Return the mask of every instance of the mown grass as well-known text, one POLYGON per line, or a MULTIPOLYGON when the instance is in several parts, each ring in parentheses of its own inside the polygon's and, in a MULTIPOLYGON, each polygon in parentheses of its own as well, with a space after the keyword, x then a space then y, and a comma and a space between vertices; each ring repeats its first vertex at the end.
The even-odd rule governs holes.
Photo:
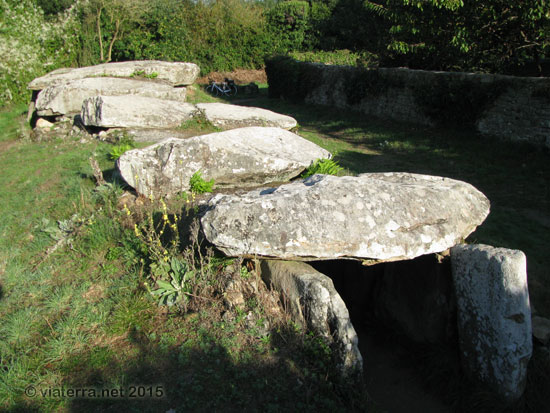
MULTIPOLYGON (((131 209, 118 203, 122 188, 113 176, 113 162, 108 158, 113 145, 97 141, 80 142, 77 138, 57 137, 37 143, 21 137, 20 128, 25 116, 24 108, 11 108, 0 113, 0 163, 3 167, 0 188, 0 410, 5 411, 185 411, 267 411, 300 410, 363 411, 369 406, 360 382, 353 395, 336 377, 322 341, 282 319, 274 324, 267 335, 259 335, 257 329, 246 324, 246 313, 264 311, 256 301, 248 300, 245 307, 228 317, 221 297, 217 296, 186 312, 159 307, 144 287, 148 277, 147 253, 134 233, 131 220, 159 214, 163 207, 143 199, 131 209), (109 389, 127 388, 132 385, 141 385, 155 393, 160 385, 162 397, 108 398, 56 397, 56 389, 82 388, 109 389), (88 160, 91 155, 96 158, 109 184, 97 189, 88 160)), ((170 214, 182 212, 185 198, 169 203, 170 214)))

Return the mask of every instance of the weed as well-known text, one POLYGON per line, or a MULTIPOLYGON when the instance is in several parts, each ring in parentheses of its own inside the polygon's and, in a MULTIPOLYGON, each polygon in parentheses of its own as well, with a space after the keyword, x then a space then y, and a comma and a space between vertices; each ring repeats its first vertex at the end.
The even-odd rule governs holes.
POLYGON ((181 302, 186 302, 192 294, 192 284, 196 275, 196 271, 190 268, 188 263, 172 256, 170 263, 164 262, 153 263, 151 266, 152 275, 157 279, 158 288, 154 290, 149 289, 149 292, 154 296, 158 297, 159 303, 165 305, 172 306, 181 302), (168 279, 168 281, 163 280, 168 279))
POLYGON ((199 170, 192 175, 189 183, 190 189, 192 193, 201 194, 205 193, 212 192, 214 184, 214 179, 207 181, 202 178, 202 174, 199 170))
POLYGON ((302 178, 306 178, 316 174, 337 175, 341 173, 343 169, 337 162, 331 159, 317 159, 301 176, 302 178))
POLYGON ((109 154, 110 159, 112 160, 116 160, 126 152, 134 148, 133 146, 127 143, 123 143, 123 144, 114 145, 109 154))

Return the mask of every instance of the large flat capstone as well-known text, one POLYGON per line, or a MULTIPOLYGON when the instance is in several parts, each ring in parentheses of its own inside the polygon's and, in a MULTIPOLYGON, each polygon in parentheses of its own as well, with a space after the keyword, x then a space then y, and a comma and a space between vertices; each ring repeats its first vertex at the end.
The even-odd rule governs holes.
POLYGON ((41 77, 35 79, 28 84, 28 88, 32 90, 41 90, 47 87, 66 83, 70 81, 92 77, 120 77, 143 76, 164 81, 173 86, 181 86, 193 84, 201 69, 194 63, 176 62, 152 61, 129 61, 122 62, 108 63, 79 68, 61 68, 53 71, 41 77))
POLYGON ((215 126, 225 129, 230 129, 251 126, 256 126, 277 127, 289 130, 297 126, 297 122, 294 118, 264 109, 253 107, 249 107, 220 103, 203 103, 197 104, 197 108, 202 111, 207 120, 215 126))
POLYGON ((132 150, 123 154, 116 163, 125 181, 143 195, 156 197, 173 195, 189 189, 189 180, 195 172, 200 171, 205 180, 215 179, 215 187, 241 187, 261 185, 271 182, 285 181, 299 174, 317 159, 332 157, 329 152, 291 132, 278 128, 248 127, 184 139, 168 139, 146 148, 132 150))
POLYGON ((57 85, 47 87, 38 94, 36 102, 36 109, 39 116, 48 116, 62 114, 75 114, 80 113, 84 100, 98 95, 107 96, 117 96, 128 95, 146 97, 184 102, 186 95, 186 88, 174 88, 169 85, 134 79, 124 79, 105 77, 90 78, 80 79, 57 85))
POLYGON ((446 178, 405 173, 371 173, 352 177, 316 175, 305 180, 284 185, 277 188, 253 190, 242 195, 217 195, 209 201, 209 209, 201 219, 203 230, 208 240, 228 256, 256 256, 306 260, 348 258, 382 260, 404 260, 430 253, 441 252, 457 244, 483 222, 489 212, 489 201, 483 194, 467 183, 446 178))
POLYGON ((527 368, 532 352, 532 330, 526 267, 526 255, 520 251, 481 245, 457 245, 451 249, 452 272, 457 303, 457 318, 462 364, 467 374, 473 379, 480 382, 508 401, 517 400, 522 394, 526 385, 527 368))
POLYGON ((102 127, 143 128, 176 128, 186 121, 192 119, 197 110, 194 105, 184 102, 146 97, 126 95, 122 96, 97 96, 86 99, 82 105, 81 116, 84 125, 102 127))

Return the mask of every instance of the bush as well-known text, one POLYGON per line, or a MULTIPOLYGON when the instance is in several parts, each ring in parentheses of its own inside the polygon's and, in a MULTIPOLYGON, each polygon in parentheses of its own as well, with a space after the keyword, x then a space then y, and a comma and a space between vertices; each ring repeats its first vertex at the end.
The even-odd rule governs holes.
POLYGON ((0 105, 4 105, 10 102, 22 102, 30 98, 30 93, 27 89, 28 82, 45 73, 62 66, 71 66, 75 64, 78 47, 78 37, 79 25, 74 7, 68 10, 51 20, 46 20, 42 9, 29 0, 0 0, 0 54, 2 58, 0 62, 0 105))
POLYGON ((368 67, 372 67, 377 65, 377 56, 367 52, 355 52, 345 49, 341 50, 327 51, 320 50, 303 52, 290 52, 289 55, 298 61, 327 64, 336 65, 342 65, 355 66, 360 65, 368 67))

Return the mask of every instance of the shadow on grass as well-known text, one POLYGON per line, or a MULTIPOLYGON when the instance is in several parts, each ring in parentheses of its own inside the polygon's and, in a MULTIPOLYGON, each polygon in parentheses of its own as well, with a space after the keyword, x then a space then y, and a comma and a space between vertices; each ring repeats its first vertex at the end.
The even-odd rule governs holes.
MULTIPOLYGON (((290 344, 294 351, 275 352, 269 357, 252 348, 232 355, 228 341, 233 339, 230 334, 221 335, 209 326, 204 324, 200 314, 189 314, 183 317, 192 321, 183 324, 188 330, 179 332, 172 342, 164 335, 159 340, 153 331, 145 332, 132 329, 125 335, 124 344, 114 351, 112 346, 96 346, 62 361, 62 368, 67 374, 62 385, 65 389, 94 388, 101 397, 73 398, 68 400, 67 412, 110 412, 225 411, 229 412, 254 411, 276 412, 281 411, 373 411, 360 382, 334 384, 326 367, 329 361, 321 357, 314 347, 303 343, 303 337, 285 332, 284 337, 272 331, 271 346, 290 344), (102 389, 123 389, 125 397, 104 397, 101 393, 102 389)), ((22 403, 11 411, 37 411, 32 404, 22 403)), ((48 391, 48 386, 37 387, 38 393, 48 391)))

